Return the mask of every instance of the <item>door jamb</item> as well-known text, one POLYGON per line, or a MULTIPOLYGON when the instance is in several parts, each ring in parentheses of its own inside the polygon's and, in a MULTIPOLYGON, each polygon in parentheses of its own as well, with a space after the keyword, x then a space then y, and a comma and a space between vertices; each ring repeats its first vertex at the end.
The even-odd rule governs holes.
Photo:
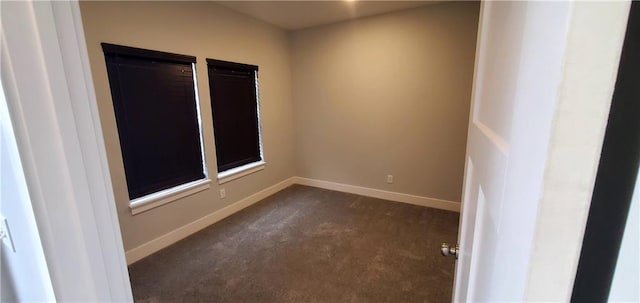
POLYGON ((79 5, 77 1, 65 2, 23 2, 3 3, 2 38, 2 80, 7 92, 7 102, 14 126, 21 159, 56 299, 60 301, 133 301, 106 155, 88 57, 79 5))

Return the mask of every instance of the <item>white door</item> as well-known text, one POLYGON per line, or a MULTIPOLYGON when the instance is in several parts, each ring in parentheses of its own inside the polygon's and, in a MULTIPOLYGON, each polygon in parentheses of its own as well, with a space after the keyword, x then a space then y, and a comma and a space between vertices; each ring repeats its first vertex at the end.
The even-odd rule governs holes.
POLYGON ((454 294, 454 302, 522 301, 525 287, 538 203, 541 192, 544 166, 558 86, 560 82, 570 5, 566 3, 511 2, 483 2, 481 7, 472 104, 468 134, 465 176, 459 235, 459 257, 457 261, 454 294))

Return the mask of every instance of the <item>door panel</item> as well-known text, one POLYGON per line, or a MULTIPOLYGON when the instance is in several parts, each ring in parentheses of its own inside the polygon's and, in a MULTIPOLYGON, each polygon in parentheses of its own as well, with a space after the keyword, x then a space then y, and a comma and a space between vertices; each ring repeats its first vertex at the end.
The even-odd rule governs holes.
POLYGON ((474 121, 481 123, 500 137, 508 137, 511 124, 512 105, 517 86, 517 75, 523 38, 521 34, 524 24, 526 13, 526 2, 504 2, 499 5, 495 5, 491 2, 486 2, 483 11, 485 15, 481 18, 486 24, 481 24, 482 38, 481 42, 484 49, 483 56, 479 62, 476 79, 477 97, 474 106, 474 121))
POLYGON ((467 211, 467 204, 472 205, 468 208, 476 208, 475 226, 469 226, 472 222, 466 222, 460 225, 468 231, 473 230, 473 243, 461 242, 461 254, 471 261, 468 286, 472 291, 468 292, 465 298, 456 298, 457 301, 486 301, 490 296, 489 292, 492 281, 491 277, 498 246, 498 227, 501 215, 505 170, 507 160, 508 144, 500 137, 483 124, 473 121, 470 128, 469 143, 469 163, 474 163, 473 171, 468 173, 468 178, 472 179, 469 190, 475 194, 465 199, 464 216, 467 211), (471 256, 465 255, 471 250, 471 256))
POLYGON ((523 301, 537 208, 540 198, 550 132, 562 73, 570 4, 550 2, 496 2, 482 2, 478 38, 470 120, 468 131, 466 171, 459 239, 461 257, 456 266, 455 302, 468 302, 523 301))
POLYGON ((518 73, 519 47, 509 49, 509 45, 521 45, 517 29, 522 27, 524 10, 521 3, 508 3, 495 8, 493 2, 482 2, 474 81, 472 109, 468 132, 466 177, 459 237, 460 255, 457 265, 454 298, 455 302, 483 301, 490 297, 491 279, 498 241, 498 227, 501 215, 504 181, 509 149, 508 134, 511 127, 512 107, 511 103, 515 92, 515 81, 518 73), (515 23, 514 28, 503 30, 504 22, 515 23))
POLYGON ((476 236, 478 240, 473 249, 474 258, 472 260, 472 273, 476 273, 475 275, 470 275, 470 290, 465 302, 477 302, 486 301, 489 296, 489 291, 491 288, 491 280, 477 273, 492 273, 491 270, 494 266, 494 258, 497 241, 496 227, 493 220, 486 214, 486 198, 481 186, 478 189, 478 200, 477 200, 479 211, 478 222, 476 230, 476 236))
MULTIPOLYGON (((475 239, 473 227, 474 229, 478 203, 467 203, 464 210, 461 214, 461 222, 466 222, 466 225, 460 225, 459 238, 458 242, 460 246, 469 248, 472 247, 475 239)), ((467 198, 470 201, 477 201, 478 197, 478 192, 473 189, 477 189, 477 181, 475 177, 475 171, 473 162, 471 159, 467 159, 467 173, 469 176, 465 185, 463 196, 467 198)), ((471 250, 460 250, 456 266, 459 268, 460 272, 467 273, 471 270, 471 250)), ((454 294, 457 294, 461 298, 466 298, 468 286, 471 281, 463 280, 456 280, 454 283, 454 294)))

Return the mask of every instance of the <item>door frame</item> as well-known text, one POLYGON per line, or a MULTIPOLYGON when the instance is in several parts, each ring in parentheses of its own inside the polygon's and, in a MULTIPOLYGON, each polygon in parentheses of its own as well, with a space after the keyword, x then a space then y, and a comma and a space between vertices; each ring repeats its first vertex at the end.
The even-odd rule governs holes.
POLYGON ((54 293, 57 301, 118 302, 133 301, 106 155, 89 63, 79 5, 77 1, 56 1, 52 2, 2 2, 2 27, 1 64, 2 80, 16 136, 19 151, 54 293))
POLYGON ((618 70, 630 7, 630 1, 614 2, 571 2, 571 14, 568 23, 567 45, 564 56, 562 81, 558 89, 558 101, 553 124, 542 192, 538 209, 524 300, 529 301, 570 301, 572 293, 593 191, 618 70))
POLYGON ((637 40, 637 36, 640 32, 640 2, 632 2, 617 79, 599 164, 593 196, 591 203, 577 272, 571 300, 573 302, 595 301, 604 302, 608 300, 627 220, 636 183, 640 161, 640 105, 638 101, 640 90, 633 82, 640 74, 640 56, 637 55, 640 50, 640 44, 637 40))

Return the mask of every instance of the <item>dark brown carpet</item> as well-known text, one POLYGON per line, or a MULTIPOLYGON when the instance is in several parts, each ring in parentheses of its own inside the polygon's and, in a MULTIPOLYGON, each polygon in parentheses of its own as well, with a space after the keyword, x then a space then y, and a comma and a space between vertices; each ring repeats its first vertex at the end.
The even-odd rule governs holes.
POLYGON ((439 245, 443 240, 455 244, 459 214, 445 211, 303 186, 294 185, 161 251, 130 266, 130 276, 135 300, 141 302, 433 302, 450 302, 453 281, 454 259, 441 257, 439 253, 439 245))

